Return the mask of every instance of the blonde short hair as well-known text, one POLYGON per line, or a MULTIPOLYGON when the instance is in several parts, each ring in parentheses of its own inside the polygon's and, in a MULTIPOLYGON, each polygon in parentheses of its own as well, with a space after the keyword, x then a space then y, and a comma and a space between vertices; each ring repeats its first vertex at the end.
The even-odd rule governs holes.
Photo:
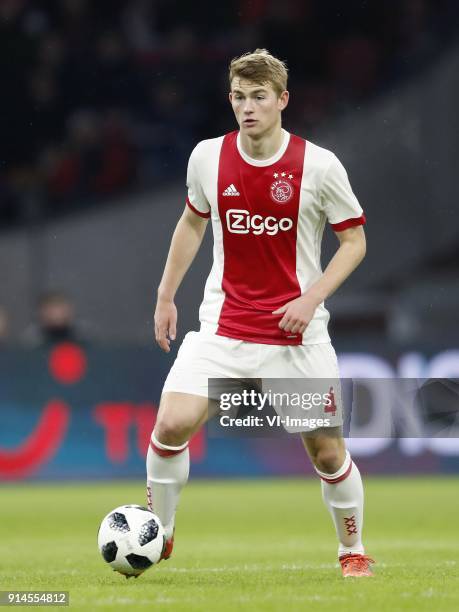
POLYGON ((258 48, 253 52, 246 53, 232 60, 229 67, 229 80, 230 86, 235 77, 253 82, 259 84, 263 84, 270 83, 279 96, 283 91, 287 89, 288 69, 285 63, 272 55, 265 49, 258 48))

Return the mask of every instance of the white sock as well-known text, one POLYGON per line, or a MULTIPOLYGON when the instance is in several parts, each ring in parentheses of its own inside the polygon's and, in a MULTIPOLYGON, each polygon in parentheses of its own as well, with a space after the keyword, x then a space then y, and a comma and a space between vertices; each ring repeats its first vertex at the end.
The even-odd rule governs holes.
POLYGON ((323 473, 316 469, 317 473, 321 477, 322 493, 324 501, 331 514, 339 541, 338 556, 351 553, 365 554, 362 542, 363 512, 363 503, 364 499, 362 479, 359 471, 347 450, 346 457, 341 468, 334 474, 323 473))
POLYGON ((165 529, 167 539, 171 537, 174 529, 175 515, 181 490, 188 480, 190 462, 189 457, 188 442, 180 446, 175 447, 162 444, 156 438, 153 431, 147 454, 146 464, 147 472, 147 492, 148 506, 160 519, 165 529))

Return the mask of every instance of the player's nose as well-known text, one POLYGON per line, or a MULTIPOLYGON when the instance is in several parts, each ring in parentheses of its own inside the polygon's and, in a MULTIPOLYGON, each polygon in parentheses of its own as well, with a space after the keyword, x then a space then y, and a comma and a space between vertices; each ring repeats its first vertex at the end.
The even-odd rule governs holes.
POLYGON ((243 109, 244 114, 252 114, 254 109, 253 108, 253 104, 251 100, 246 100, 244 104, 243 109))

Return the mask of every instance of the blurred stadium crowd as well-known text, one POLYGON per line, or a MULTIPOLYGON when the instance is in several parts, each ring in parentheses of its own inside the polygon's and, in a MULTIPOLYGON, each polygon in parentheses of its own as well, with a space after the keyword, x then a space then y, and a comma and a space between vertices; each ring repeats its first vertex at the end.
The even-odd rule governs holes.
POLYGON ((37 217, 96 205, 108 196, 157 184, 183 174, 185 162, 196 141, 232 129, 234 124, 226 102, 226 69, 229 58, 261 45, 286 60, 291 70, 290 88, 296 92, 286 118, 288 128, 307 135, 329 118, 381 92, 435 58, 452 41, 459 14, 459 4, 453 0, 391 0, 385 3, 349 0, 344 11, 341 0, 229 0, 218 3, 208 0, 183 1, 165 0, 112 0, 108 3, 83 0, 4 0, 0 1, 0 71, 2 82, 0 105, 0 226, 30 221, 37 217))

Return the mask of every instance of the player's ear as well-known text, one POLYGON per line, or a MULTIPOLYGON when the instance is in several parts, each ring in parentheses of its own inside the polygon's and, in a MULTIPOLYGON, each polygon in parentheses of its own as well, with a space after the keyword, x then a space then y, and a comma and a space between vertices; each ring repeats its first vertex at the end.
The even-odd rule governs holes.
POLYGON ((278 108, 281 112, 285 109, 288 104, 289 98, 289 92, 286 90, 281 93, 281 94, 278 99, 278 108))
POLYGON ((230 91, 228 95, 229 99, 229 102, 232 103, 232 92, 230 91))

